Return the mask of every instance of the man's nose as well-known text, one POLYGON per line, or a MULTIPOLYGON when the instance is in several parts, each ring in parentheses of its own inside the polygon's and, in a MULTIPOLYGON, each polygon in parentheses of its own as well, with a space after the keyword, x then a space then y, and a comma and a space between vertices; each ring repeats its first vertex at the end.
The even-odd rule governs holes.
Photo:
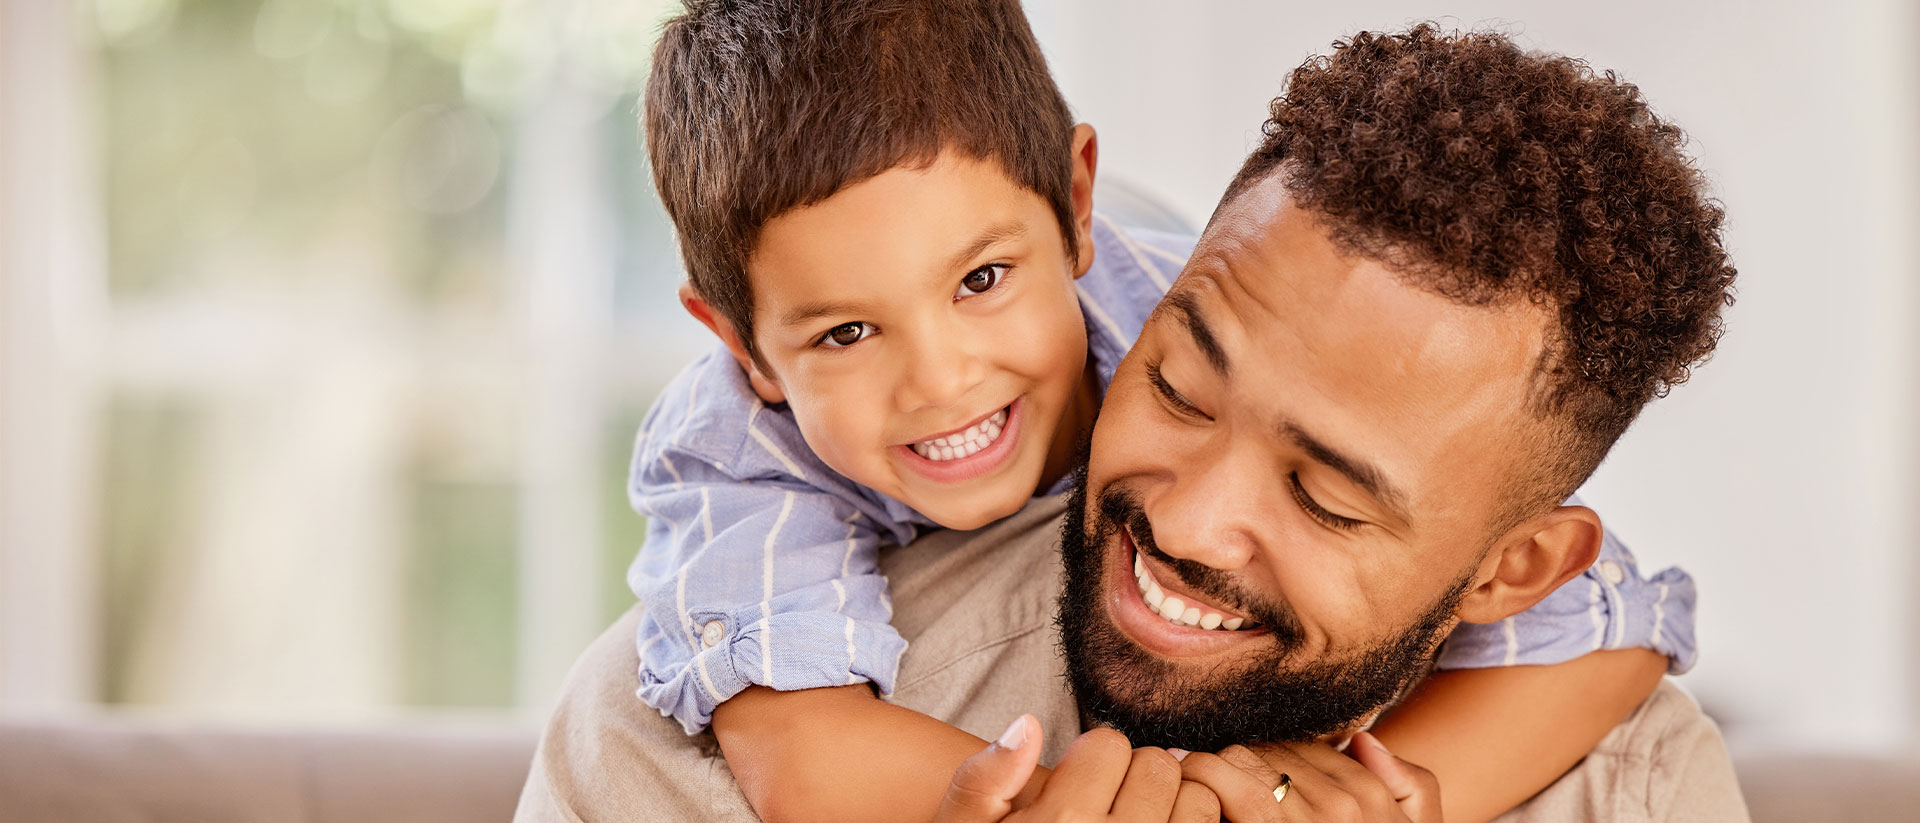
POLYGON ((964 399, 980 381, 984 371, 982 353, 977 349, 984 343, 969 338, 958 330, 928 328, 909 335, 905 342, 906 356, 900 364, 901 371, 897 396, 900 407, 907 411, 954 406, 964 399))
POLYGON ((1266 502, 1267 472, 1247 455, 1236 455, 1232 448, 1222 448, 1183 459, 1166 486, 1147 504, 1155 545, 1166 554, 1229 571, 1241 569, 1251 562, 1259 548, 1258 524, 1274 515, 1266 502))

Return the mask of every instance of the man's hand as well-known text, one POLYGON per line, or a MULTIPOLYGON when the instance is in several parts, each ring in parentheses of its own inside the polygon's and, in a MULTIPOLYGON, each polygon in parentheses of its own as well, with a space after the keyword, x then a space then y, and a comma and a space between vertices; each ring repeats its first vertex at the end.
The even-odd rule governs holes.
POLYGON ((1175 821, 1182 823, 1214 823, 1220 818, 1220 805, 1212 794, 1196 784, 1182 782, 1180 765, 1166 750, 1155 748, 1132 749, 1125 736, 1109 729, 1097 729, 1082 735, 1069 748, 1033 802, 1024 809, 1015 810, 1015 799, 1032 775, 1039 758, 1041 733, 1037 720, 1023 715, 994 743, 968 759, 958 769, 935 818, 936 823, 966 823, 1111 820, 1144 823, 1175 821))
POLYGON ((1441 823, 1438 783, 1429 771, 1397 758, 1368 733, 1356 734, 1346 756, 1323 744, 1285 744, 1230 747, 1216 754, 1186 753, 1182 760, 1184 778, 1207 787, 1217 798, 1226 819, 1240 823, 1259 821, 1303 821, 1356 823, 1441 823), (1283 800, 1276 801, 1274 793, 1285 775, 1291 785, 1283 800))

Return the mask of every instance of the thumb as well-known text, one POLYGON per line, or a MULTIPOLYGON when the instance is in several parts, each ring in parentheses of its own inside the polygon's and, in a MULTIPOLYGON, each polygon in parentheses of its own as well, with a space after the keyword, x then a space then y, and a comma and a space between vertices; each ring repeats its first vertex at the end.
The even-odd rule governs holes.
POLYGON ((1362 732, 1355 735, 1348 751, 1352 756, 1380 780, 1391 793, 1403 812, 1415 823, 1438 823, 1441 819, 1440 788, 1437 780, 1430 771, 1404 760, 1393 754, 1371 733, 1362 732))
POLYGON ((1000 820, 1013 811, 1013 801, 1023 789, 1036 768, 1041 748, 1041 731, 1038 721, 1030 715, 1023 715, 1011 724, 999 739, 963 762, 956 771, 934 819, 938 823, 983 823, 1000 820))

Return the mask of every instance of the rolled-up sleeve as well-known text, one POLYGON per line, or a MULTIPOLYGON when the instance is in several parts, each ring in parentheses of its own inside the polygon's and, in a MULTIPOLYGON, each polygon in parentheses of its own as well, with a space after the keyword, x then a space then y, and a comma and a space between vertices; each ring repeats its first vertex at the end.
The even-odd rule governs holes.
POLYGON ((1601 649, 1647 648, 1669 657, 1669 673, 1680 674, 1691 668, 1697 657, 1694 617, 1696 594, 1693 578, 1678 568, 1668 568, 1650 577, 1643 577, 1630 550, 1608 531, 1596 563, 1531 608, 1496 623, 1459 625, 1443 646, 1437 662, 1439 669, 1462 669, 1522 665, 1548 665, 1566 662, 1601 649))
POLYGON ((634 509, 648 518, 647 541, 629 572, 629 584, 643 604, 635 639, 639 656, 637 696, 693 734, 709 725, 714 708, 752 685, 788 690, 867 683, 891 694, 906 643, 893 628, 886 580, 877 569, 879 545, 911 538, 913 527, 890 519, 884 504, 830 469, 807 449, 790 412, 759 402, 737 367, 721 352, 694 365, 664 390, 637 437, 628 491, 634 509))
POLYGON ((639 696, 648 704, 679 721, 691 735, 706 727, 716 706, 752 685, 791 690, 871 682, 884 693, 891 693, 905 641, 891 627, 885 579, 877 571, 878 538, 858 511, 834 496, 792 482, 737 480, 696 459, 682 459, 675 468, 679 478, 640 496, 650 518, 646 564, 633 576, 645 610, 636 637, 641 662, 639 696))

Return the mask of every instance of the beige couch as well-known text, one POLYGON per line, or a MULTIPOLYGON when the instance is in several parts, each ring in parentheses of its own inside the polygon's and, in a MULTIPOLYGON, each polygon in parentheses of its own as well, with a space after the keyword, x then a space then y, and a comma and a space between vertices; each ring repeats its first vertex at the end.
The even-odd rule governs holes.
POLYGON ((369 732, 252 732, 193 729, 101 720, 59 723, 0 723, 0 821, 7 823, 215 823, 253 821, 280 823, 425 823, 509 820, 530 761, 535 733, 532 729, 495 726, 402 728, 369 732))
MULTIPOLYGON (((534 731, 510 726, 418 726, 366 732, 243 732, 183 728, 106 719, 64 722, 0 722, 0 821, 7 823, 135 823, 271 821, 278 823, 423 823, 509 820, 532 754, 534 731)), ((1920 819, 1920 760, 1876 760, 1774 756, 1740 760, 1741 779, 1756 823, 1907 823, 1920 819)))

